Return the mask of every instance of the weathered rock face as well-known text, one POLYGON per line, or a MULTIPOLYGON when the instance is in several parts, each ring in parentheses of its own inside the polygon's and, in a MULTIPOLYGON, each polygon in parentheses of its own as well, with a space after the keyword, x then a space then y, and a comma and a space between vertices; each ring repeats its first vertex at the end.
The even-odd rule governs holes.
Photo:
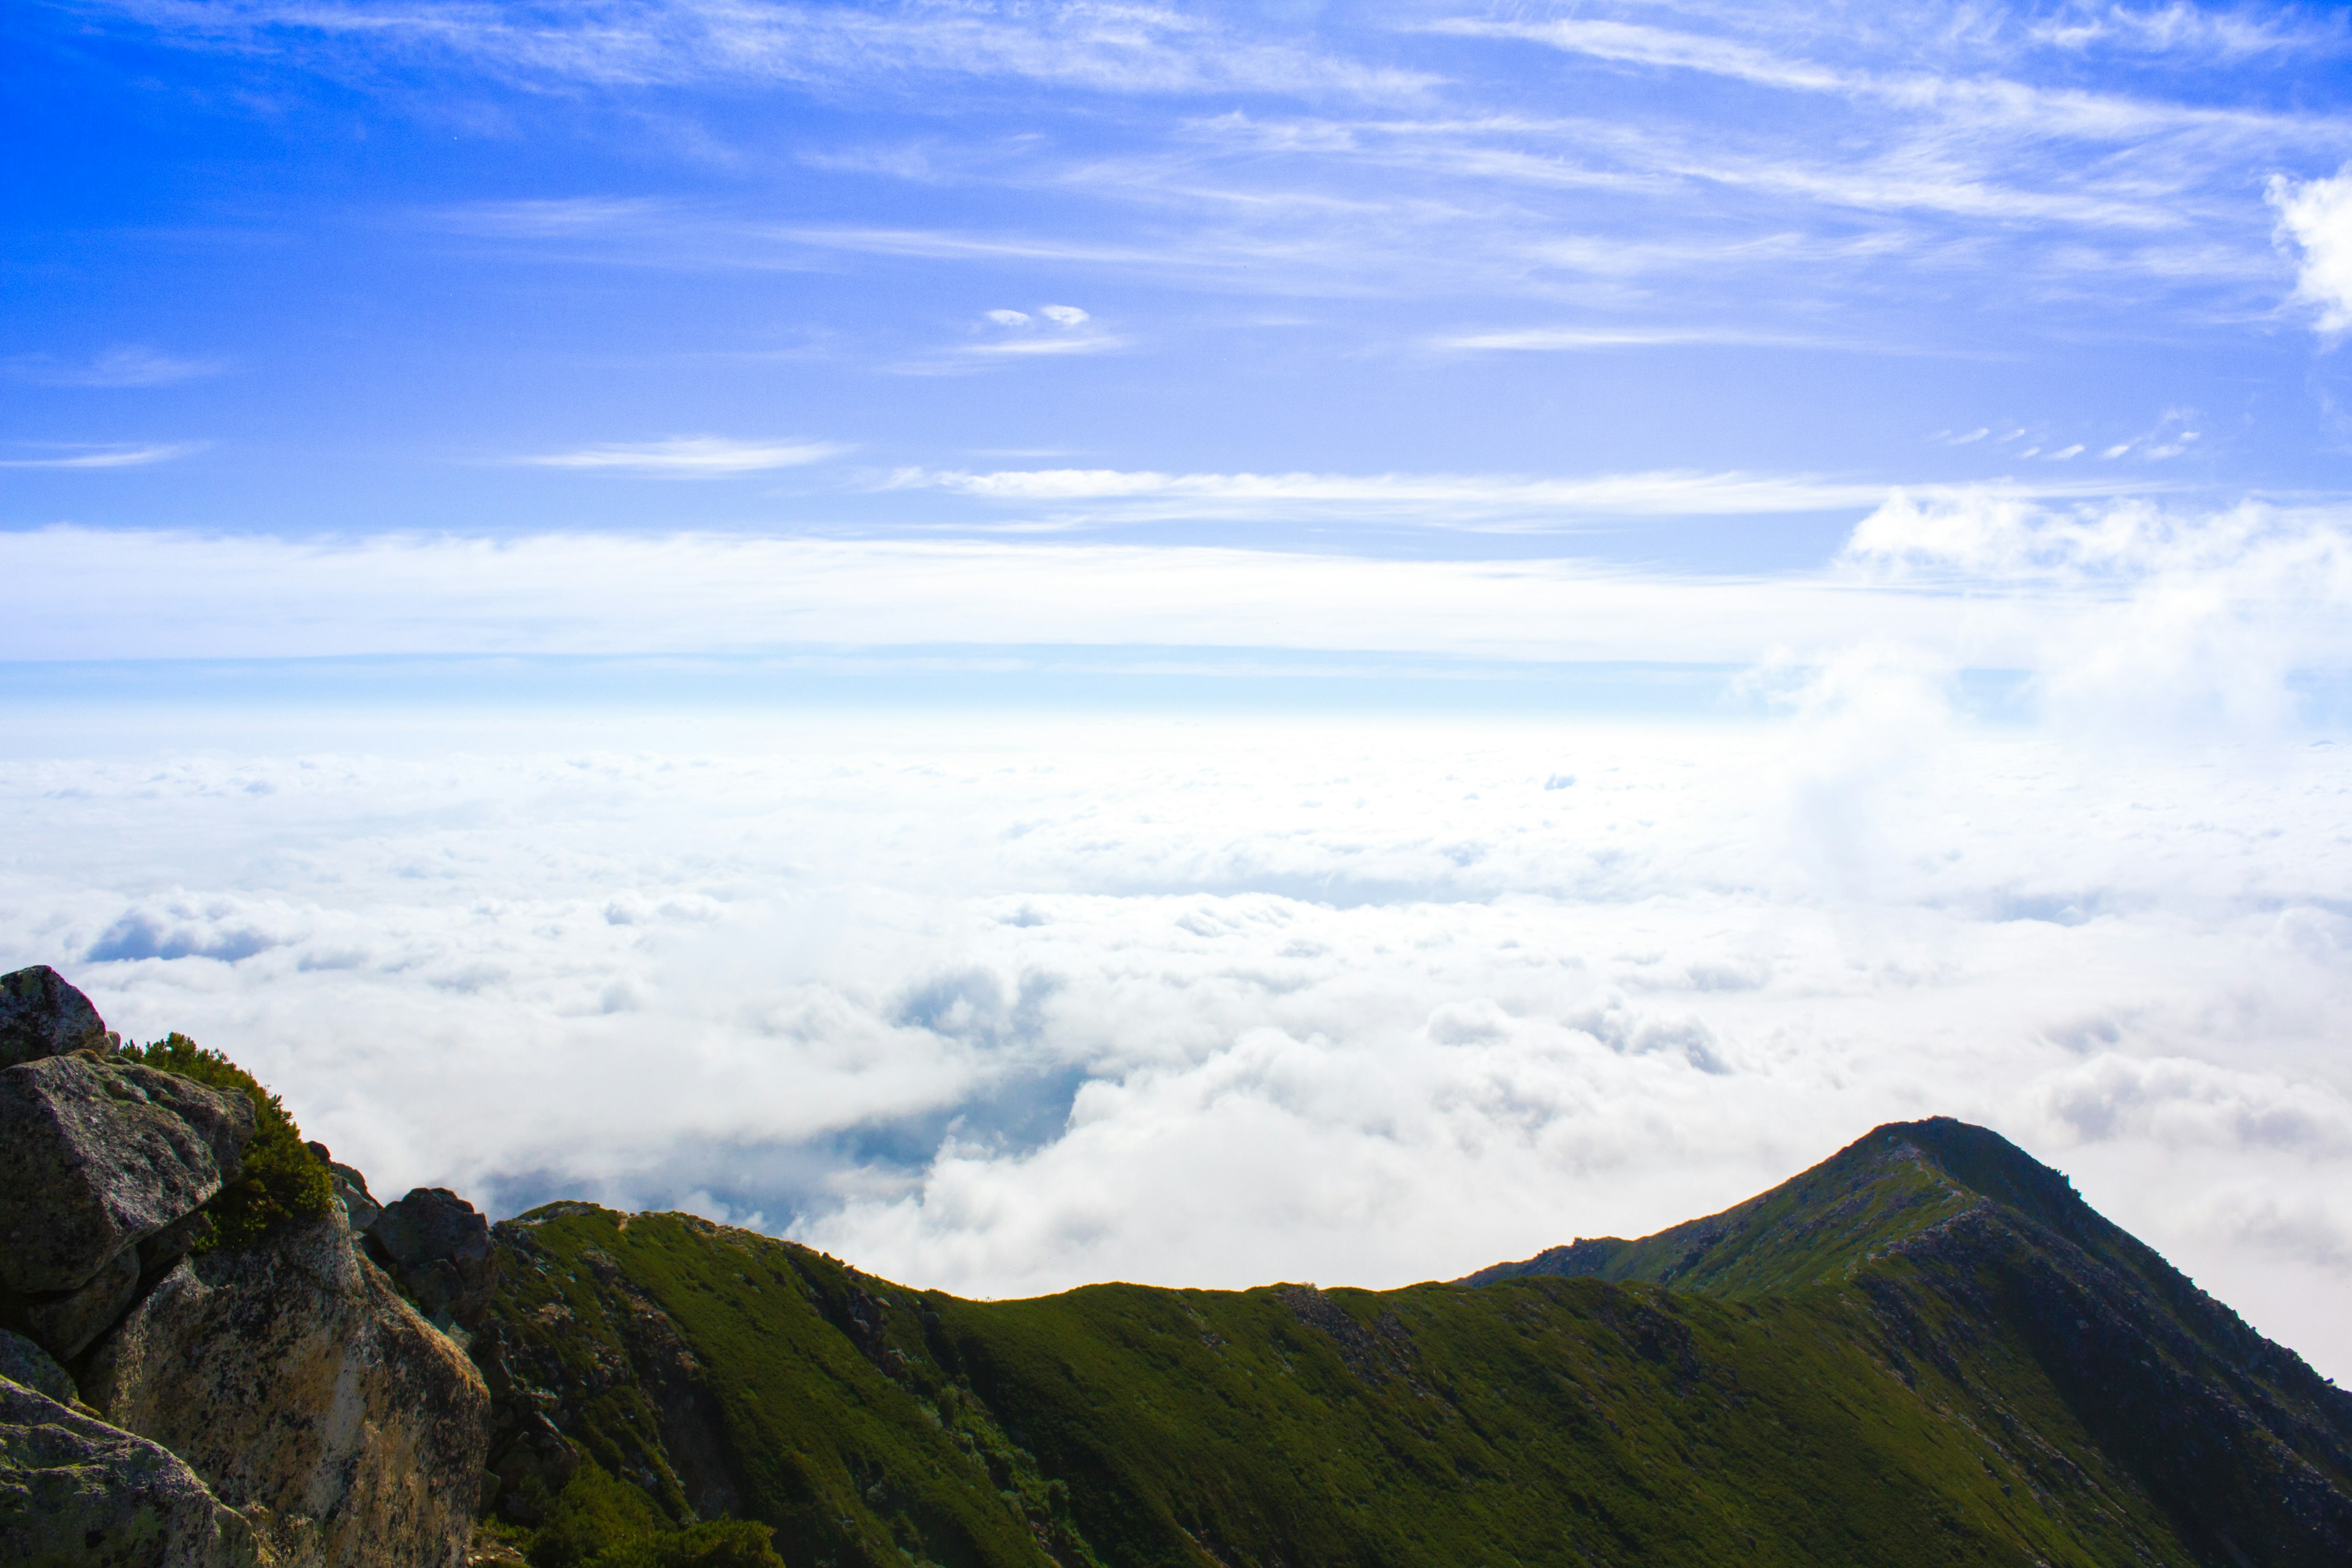
POLYGON ((214 1089, 178 1076, 134 1065, 62 1055, 0 1069, 0 1312, 61 1360, 71 1360, 128 1305, 140 1282, 184 1250, 191 1233, 184 1221, 232 1175, 256 1125, 252 1105, 242 1094, 214 1089))
POLYGON ((99 1015, 88 998, 47 965, 37 965, 0 976, 0 1068, 86 1048, 104 1052, 113 1044, 99 1015))
POLYGON ((458 1348, 425 1321, 356 1249, 341 1209, 238 1252, 211 1254, 177 1264, 90 1355, 82 1394, 110 1421, 161 1443, 186 1460, 219 1498, 243 1507, 259 1505, 271 1514, 266 1544, 288 1568, 413 1568, 464 1562, 488 1436, 488 1397, 478 1373, 458 1348))
POLYGON ((16 1564, 123 1568, 255 1568, 264 1563, 249 1521, 220 1504, 186 1464, 160 1446, 79 1413, 44 1393, 0 1376, 0 1562, 16 1564))
POLYGON ((369 1244, 387 1268, 394 1273, 437 1325, 471 1330, 479 1325, 495 1283, 487 1219, 448 1189, 418 1188, 382 1210, 367 1230, 369 1244))
POLYGON ((353 1234, 363 1234, 382 1212, 382 1205, 373 1199, 362 1173, 352 1166, 333 1161, 329 1146, 313 1140, 306 1145, 317 1160, 331 1173, 336 1198, 342 1206, 353 1234))
MULTIPOLYGON (((333 1165, 339 1205, 321 1220, 292 1226, 251 1247, 185 1258, 205 1222, 201 1207, 234 1175, 257 1127, 250 1099, 108 1055, 115 1044, 88 1000, 49 969, 0 976, 0 1563, 150 1568, 412 1568, 463 1563, 482 1473, 489 1398, 470 1362, 358 1253, 352 1223, 379 1215, 359 1172, 333 1165)), ((464 1204, 442 1193, 407 1210, 402 1241, 455 1302, 472 1288, 464 1204)))
POLYGON ((0 1330, 0 1378, 23 1385, 64 1405, 72 1405, 79 1395, 70 1375, 34 1341, 15 1333, 0 1330))

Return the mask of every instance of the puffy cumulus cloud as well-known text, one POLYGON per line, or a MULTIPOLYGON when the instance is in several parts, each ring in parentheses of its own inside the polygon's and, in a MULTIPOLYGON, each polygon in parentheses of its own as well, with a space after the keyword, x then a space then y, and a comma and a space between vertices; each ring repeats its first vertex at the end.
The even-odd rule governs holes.
POLYGON ((1864 581, 1907 585, 1925 600, 1964 596, 1987 615, 1975 634, 1935 651, 1953 664, 2000 663, 2022 654, 2056 720, 2116 734, 2273 732, 2294 713, 2296 679, 2315 670, 2340 675, 2352 662, 2352 540, 2340 515, 2244 503, 2219 511, 2179 512, 2141 500, 2057 509, 1990 493, 1919 500, 1899 491, 1853 530, 1842 560, 1864 581), (2039 614, 2039 634, 2021 643, 2006 624, 1993 636, 1995 607, 2039 614))
POLYGON ((1721 1206, 1791 1173, 1884 1119, 1947 1112, 1994 1125, 2073 1173, 2092 1200, 2331 1371, 2352 1367, 2352 1338, 2319 1303, 2341 1298, 2346 1216, 2308 1198, 2352 1175, 2352 925, 2332 900, 2352 867, 2340 824, 2352 753, 2294 741, 2116 756, 2030 731, 1980 730, 1951 715, 1941 676, 1882 649, 1789 682, 1780 720, 1684 729, 1554 724, 927 721, 923 734, 852 722, 488 724, 470 741, 331 752, 313 730, 212 733, 208 752, 73 760, 62 741, 0 764, 0 796, 28 834, 0 872, 0 963, 58 963, 136 1037, 178 1028, 228 1049, 283 1092, 305 1126, 389 1190, 446 1183, 501 1212, 567 1194, 751 1220, 925 1285, 1004 1295, 1113 1277, 1222 1286, 1298 1277, 1381 1285, 1454 1274, 1583 1234, 1638 1233, 1721 1206))
POLYGON ((2352 329, 2352 165, 2335 176, 2299 182, 2275 175, 2268 185, 2268 197, 2278 215, 2280 237, 2299 253, 2296 300, 2316 311, 2316 330, 2332 338, 2352 329))

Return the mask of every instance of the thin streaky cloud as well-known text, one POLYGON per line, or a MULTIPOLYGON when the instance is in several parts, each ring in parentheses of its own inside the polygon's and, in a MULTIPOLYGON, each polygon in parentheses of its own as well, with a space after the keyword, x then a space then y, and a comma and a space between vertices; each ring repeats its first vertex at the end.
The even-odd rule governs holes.
POLYGON ((2279 53, 2332 55, 2352 48, 2352 33, 2338 12, 2332 26, 2315 23, 2309 14, 2296 9, 2263 16, 2250 11, 2215 12, 2178 0, 2168 5, 2137 10, 2118 4, 2029 26, 2025 35, 2034 45, 2086 56, 2102 51, 2143 57, 2180 56, 2197 64, 2279 53))
POLYGON ((1428 32, 1474 37, 1511 38, 1540 43, 1560 50, 1610 62, 1689 69, 1769 86, 1807 91, 1844 91, 1853 85, 1846 74, 1731 40, 1634 24, 1596 19, 1568 19, 1541 23, 1517 23, 1454 18, 1423 25, 1428 32))
POLYGON ((1937 110, 1985 126, 2024 130, 2042 137, 2122 140, 2183 129, 2339 140, 2347 128, 2340 119, 2200 106, 2067 89, 2044 89, 1992 76, 1954 77, 1924 72, 1880 73, 1838 69, 1782 56, 1729 39, 1632 24, 1578 19, 1537 23, 1496 22, 1462 18, 1424 24, 1423 30, 1465 37, 1518 39, 1612 63, 1685 69, 1780 89, 1873 100, 1906 108, 1937 110))
POLYGON ((574 470, 623 472, 656 477, 690 479, 711 478, 803 466, 819 462, 851 449, 844 444, 817 441, 747 441, 710 436, 694 436, 634 444, 608 444, 557 453, 509 458, 512 465, 574 470))
POLYGON ((879 7, 764 4, 758 0, 604 0, 569 6, 568 26, 542 14, 511 19, 499 7, 440 0, 316 5, 244 0, 198 5, 181 0, 119 0, 113 8, 148 26, 165 40, 291 53, 319 70, 344 68, 351 51, 420 53, 455 60, 480 75, 542 84, 551 80, 609 88, 674 87, 750 81, 820 87, 848 81, 899 88, 910 78, 1011 79, 1103 93, 1152 95, 1254 91, 1396 98, 1423 94, 1433 79, 1419 70, 1365 64, 1322 49, 1234 36, 1206 18, 1150 5, 1080 4, 1045 7, 919 3, 879 7))
POLYGON ((49 354, 20 355, 0 363, 12 378, 37 384, 64 387, 142 388, 169 385, 215 375, 227 368, 227 362, 217 358, 173 356, 141 345, 120 345, 99 353, 87 360, 69 360, 49 354))
POLYGON ((1045 356, 1086 354, 1109 352, 1127 346, 1125 338, 1102 331, 1087 310, 1065 304, 1044 304, 1033 311, 1001 308, 984 312, 982 319, 1000 334, 987 341, 964 345, 961 353, 986 356, 1045 356))
POLYGON ((200 441, 164 444, 84 446, 59 448, 46 456, 0 458, 0 468, 46 469, 109 469, 142 467, 167 461, 205 449, 211 443, 200 441))
POLYGON ((1752 331, 1734 328, 1530 327, 1455 334, 1430 339, 1432 348, 1475 352, 1578 352, 1629 347, 1706 345, 1853 350, 1875 353, 1892 352, 1885 345, 1752 331))
POLYGON ((1125 339, 1105 334, 1075 335, 1011 339, 1001 342, 967 345, 959 352, 969 354, 989 356, 1044 356, 1084 354, 1111 352, 1125 346, 1125 339))
MULTIPOLYGON (((1717 516, 1815 512, 1877 504, 1889 493, 1886 483, 1801 475, 1721 472, 1652 471, 1562 479, 1467 475, 1221 474, 1068 468, 982 471, 904 468, 887 478, 886 489, 940 489, 984 500, 1022 504, 1106 506, 1145 516, 1318 514, 1336 510, 1441 528, 1624 517, 1717 516)), ((2138 492, 2140 488, 2089 483, 2001 483, 1992 489, 2021 500, 2138 492)), ((1941 492, 1944 487, 1916 487, 1917 493, 1941 492)))

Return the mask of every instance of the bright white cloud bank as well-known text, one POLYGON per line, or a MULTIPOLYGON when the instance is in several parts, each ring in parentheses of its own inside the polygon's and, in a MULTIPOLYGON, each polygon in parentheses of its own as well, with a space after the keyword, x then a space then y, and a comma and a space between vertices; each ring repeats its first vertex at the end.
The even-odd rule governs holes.
POLYGON ((1457 1273, 1587 1233, 1638 1233, 1728 1205, 1889 1119, 1947 1112, 1993 1125, 2074 1174, 2092 1200, 2327 1371, 2352 1373, 2342 1295, 2352 1279, 2352 751, 2313 731, 2306 698, 2352 667, 2352 549, 2335 512, 2044 502, 1983 493, 1892 496, 1822 572, 1732 582, 1549 562, 1405 562, 1169 548, 628 537, 297 542, 64 531, 0 536, 0 568, 47 588, 0 632, 14 658, 483 651, 653 653, 845 643, 929 647, 1080 643, 1731 662, 1769 721, 1622 729, 1595 723, 937 718, 633 720, 278 720, 21 705, 0 740, 0 808, 21 826, 0 868, 0 963, 57 963, 135 1036, 181 1027, 240 1057, 385 1191, 442 1182, 501 1212, 560 1194, 698 1210, 793 1233, 891 1277, 990 1295, 1118 1277, 1215 1286, 1301 1278, 1379 1285, 1457 1273), (1968 669, 1994 664, 2027 677, 2008 728, 1967 718, 1968 669))
POLYGON ((68 762, 63 736, 0 768, 10 819, 36 823, 0 871, 0 960, 59 963, 134 1035, 178 1027, 232 1050, 283 1091, 307 1127, 390 1189, 446 1182, 499 1209, 564 1194, 699 1210, 791 1231, 884 1274, 975 1293, 1027 1293, 1108 1277, 1231 1286, 1286 1278, 1383 1284, 1456 1273, 1586 1233, 1637 1233, 1729 1204, 1890 1118, 1948 1112, 1994 1125, 2074 1174, 2091 1199, 2330 1372, 2352 1371, 2352 1336, 2336 1308, 2352 1277, 2352 916, 2351 752, 2299 741, 2135 753, 1954 723, 1900 659, 1857 658, 1801 690, 1785 722, 1753 729, 1273 723, 730 725, 699 732, 614 721, 572 733, 488 723, 469 738, 213 733, 208 747, 68 762))
POLYGON ((0 534, 0 576, 46 585, 0 626, 0 660, 446 655, 727 654, 804 648, 1068 645, 1408 653, 1463 658, 1741 665, 1787 657, 1820 661, 1858 646, 1901 643, 1948 668, 2068 668, 2069 679, 2195 691, 2223 679, 2273 684, 2289 670, 2352 668, 2352 542, 2343 509, 2185 510, 2135 500, 2056 506, 2007 490, 1892 492, 1824 570, 1761 576, 1678 573, 1571 559, 1420 560, 1149 544, 867 541, 706 535, 543 534, 511 540, 415 536, 315 542, 67 528, 0 534))

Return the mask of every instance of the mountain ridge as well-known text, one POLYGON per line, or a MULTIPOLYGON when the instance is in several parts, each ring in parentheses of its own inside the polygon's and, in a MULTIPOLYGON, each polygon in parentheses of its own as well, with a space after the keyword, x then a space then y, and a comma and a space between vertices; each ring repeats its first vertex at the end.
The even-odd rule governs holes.
POLYGON ((0 1068, 26 1130, 11 1157, 58 1191, 11 1194, 13 1285, 0 1294, 0 1548, 60 1540, 34 1497, 77 1497, 84 1533, 127 1543, 156 1509, 194 1545, 104 1558, 145 1568, 520 1563, 541 1568, 1693 1568, 1721 1563, 1984 1568, 2339 1568, 2352 1558, 2352 1399, 2084 1203, 2063 1176, 1993 1132, 1945 1118, 1884 1125, 1764 1194, 1644 1238, 1589 1237, 1462 1279, 1378 1291, 1286 1282, 1223 1292, 1109 1282, 1021 1300, 971 1300, 890 1282, 799 1244, 677 1213, 628 1214, 564 1200, 492 1225, 455 1192, 420 1188, 384 1205, 226 1058, 180 1038, 125 1047, 47 971, 0 989, 27 1058, 0 1068), (441 1389, 399 1502, 361 1499, 330 1381, 293 1372, 322 1357, 441 1389), (247 1426, 310 1433, 326 1446, 248 1475, 249 1446, 209 1413, 233 1384, 247 1426), (121 1225, 80 1234, 72 1193, 100 1176, 121 1225), (320 1485, 346 1500, 331 1541, 295 1505, 320 1485), (237 1121, 218 1151, 181 1123, 201 1111, 237 1121), (63 1089, 117 1084, 67 1129, 63 1089), (71 1239, 71 1269, 24 1272, 71 1239), (45 1126, 73 1150, 43 1164, 45 1126), (376 1542, 404 1519, 412 1548, 376 1542))
MULTIPOLYGON (((2087 1205, 2061 1175, 1988 1131, 1941 1118, 1882 1127, 1767 1194, 1647 1238, 1579 1243, 1459 1279, 1380 1292, 1290 1284, 1211 1292, 1111 1283, 1013 1301, 972 1301, 894 1284, 801 1247, 693 1218, 551 1204, 493 1228, 494 1254, 532 1265, 502 1277, 490 1341, 542 1367, 563 1348, 536 1328, 560 1296, 573 1322, 603 1314, 618 1352, 656 1315, 695 1359, 709 1413, 699 1439, 736 1454, 743 1509, 772 1522, 788 1563, 1276 1564, 1678 1562, 2336 1564, 2352 1559, 2352 1400, 2087 1205)), ((658 1397, 614 1400, 609 1390, 557 1413, 592 1468, 656 1476, 667 1463, 658 1397)))

